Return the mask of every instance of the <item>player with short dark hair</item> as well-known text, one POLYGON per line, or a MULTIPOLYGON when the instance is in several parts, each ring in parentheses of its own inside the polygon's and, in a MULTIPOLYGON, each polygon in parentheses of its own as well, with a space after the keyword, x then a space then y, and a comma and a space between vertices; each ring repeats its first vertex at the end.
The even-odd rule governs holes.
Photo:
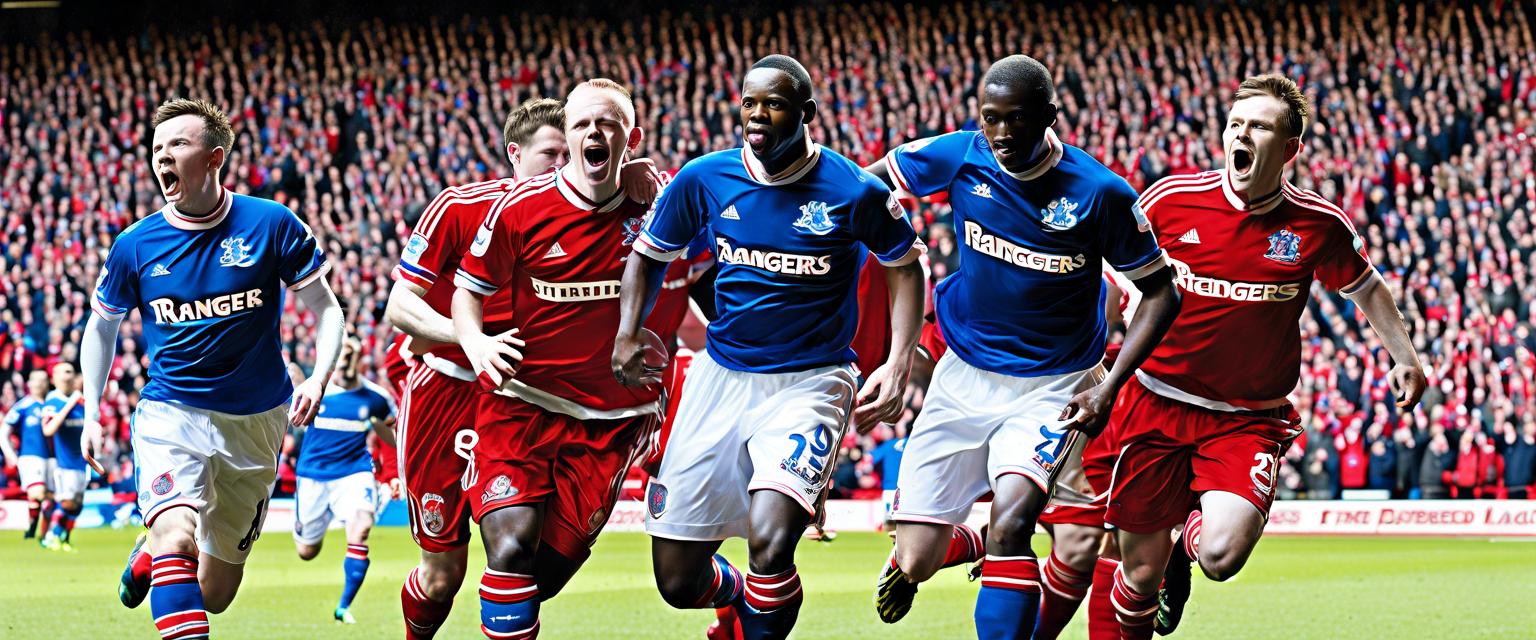
POLYGON ((870 171, 918 197, 948 190, 963 240, 958 270, 938 286, 936 306, 948 352, 935 368, 924 405, 906 444, 895 503, 896 543, 877 584, 876 607, 883 621, 896 622, 908 612, 919 584, 944 567, 978 559, 983 545, 985 556, 975 614, 978 635, 983 638, 1030 638, 1038 612, 1041 574, 1029 541, 1046 503, 1068 429, 1097 435, 1121 386, 1158 341, 1179 310, 1179 298, 1160 249, 1134 204, 1132 187, 1085 152, 1062 143, 1051 129, 1057 114, 1050 74, 1036 60, 1017 54, 994 63, 984 77, 979 97, 982 131, 952 133, 899 146, 870 171), (1104 354, 1105 334, 1101 266, 1105 261, 1124 272, 1146 295, 1115 367, 1099 382, 1094 374, 1104 354), (975 501, 990 490, 995 494, 985 541, 963 524, 975 501))
POLYGON ((78 370, 72 362, 58 362, 51 367, 50 375, 54 388, 48 394, 42 410, 42 435, 52 439, 55 455, 51 486, 56 505, 50 520, 49 531, 42 541, 44 547, 54 550, 71 550, 70 540, 76 519, 82 511, 84 495, 90 476, 90 469, 81 454, 80 439, 84 428, 85 410, 80 403, 78 370))
POLYGON ((24 539, 36 538, 40 518, 52 512, 52 470, 55 463, 52 440, 43 434, 43 408, 49 394, 49 381, 47 371, 35 368, 27 378, 28 394, 16 402, 6 413, 4 431, 0 431, 0 445, 4 445, 8 463, 13 456, 20 481, 28 500, 29 521, 24 539), (17 430, 20 442, 18 451, 10 451, 9 434, 10 430, 17 430))
POLYGON ((395 432, 389 418, 397 412, 389 392, 359 375, 361 343, 353 337, 344 342, 340 360, 313 424, 305 432, 295 470, 296 475, 294 540, 299 557, 307 561, 319 555, 326 531, 334 518, 344 521, 347 549, 343 562, 344 588, 332 618, 347 625, 356 623, 350 608, 370 565, 368 539, 381 503, 380 488, 374 476, 373 459, 368 450, 367 437, 371 429, 383 445, 395 447, 395 432))
POLYGON ((701 232, 714 238, 719 270, 715 283, 719 318, 708 326, 708 350, 695 354, 659 470, 646 489, 657 586, 666 602, 676 608, 733 608, 738 616, 725 631, 730 637, 783 638, 792 630, 803 598, 793 552, 806 526, 819 516, 833 463, 850 422, 863 432, 898 415, 921 322, 923 291, 917 236, 891 192, 853 163, 811 141, 808 126, 818 113, 808 76, 798 62, 785 56, 769 56, 752 67, 743 80, 740 109, 745 148, 716 152, 688 163, 669 184, 636 244, 623 280, 623 311, 612 359, 613 375, 628 386, 651 381, 642 368, 641 327, 667 268, 701 232), (857 391, 851 344, 856 328, 859 273, 869 252, 880 258, 890 284, 892 345, 889 360, 870 373, 863 389, 857 391), (746 576, 715 551, 729 537, 747 537, 750 559, 746 576))
POLYGON ((97 284, 81 348, 86 416, 81 449, 87 462, 106 475, 98 462, 103 438, 99 410, 120 323, 135 308, 141 314, 150 371, 132 420, 139 502, 149 533, 138 540, 120 585, 120 599, 134 608, 149 594, 154 622, 164 638, 207 637, 209 613, 225 611, 239 588, 245 560, 260 533, 277 477, 277 458, 289 423, 304 426, 313 419, 340 351, 345 317, 324 276, 331 267, 310 229, 293 212, 274 202, 231 193, 219 181, 231 144, 227 116, 201 101, 171 100, 157 109, 150 163, 168 206, 126 228, 111 246, 97 284), (308 380, 294 388, 285 369, 280 332, 283 285, 316 313, 315 369, 308 380))
POLYGON ((1306 101, 1292 80, 1279 75, 1250 77, 1239 86, 1222 135, 1226 161, 1224 169, 1160 180, 1138 200, 1168 254, 1185 297, 1184 312, 1120 395, 1114 419, 1121 447, 1112 480, 1106 521, 1116 528, 1123 560, 1111 593, 1122 638, 1144 638, 1176 628, 1189 592, 1190 563, 1194 560, 1211 580, 1227 580, 1242 568, 1262 534, 1273 500, 1280 458, 1301 431, 1300 419, 1286 398, 1298 382, 1301 347, 1297 324, 1315 280, 1357 304, 1396 363, 1387 378, 1401 408, 1415 405, 1426 388, 1425 376, 1388 286, 1370 263, 1364 244, 1346 213, 1314 193, 1297 188, 1284 179, 1285 166, 1298 154, 1308 112, 1306 101), (1169 533, 1183 524, 1177 544, 1169 533))

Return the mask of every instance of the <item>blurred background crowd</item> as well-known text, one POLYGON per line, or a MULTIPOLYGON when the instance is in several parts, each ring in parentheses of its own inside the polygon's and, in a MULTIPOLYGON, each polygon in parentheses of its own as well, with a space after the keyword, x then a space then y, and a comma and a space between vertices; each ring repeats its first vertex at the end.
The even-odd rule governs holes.
MULTIPOLYGON (((1332 498, 1347 490, 1376 489, 1397 497, 1526 497, 1536 469, 1536 349, 1531 323, 1536 294, 1536 121, 1536 43, 1521 4, 1340 2, 1156 6, 1140 3, 836 4, 743 13, 725 7, 659 11, 617 19, 534 14, 469 16, 453 21, 376 18, 241 24, 200 23, 171 30, 70 31, 0 45, 0 408, 25 395, 28 371, 75 358, 91 290, 114 235, 164 205, 146 160, 154 108, 171 95, 209 100, 231 114, 236 140, 223 177, 228 189, 285 203, 311 226, 333 260, 332 282, 363 345, 370 376, 382 382, 382 352, 393 332, 383 313, 407 220, 444 187, 507 175, 500 130, 508 109, 533 96, 560 96, 586 77, 612 77, 632 90, 644 137, 638 153, 670 172, 703 153, 741 145, 735 105, 744 70, 764 54, 791 53, 810 69, 821 111, 810 130, 815 140, 866 165, 905 141, 977 126, 977 83, 991 61, 1016 52, 1035 56, 1057 75, 1060 139, 1088 151, 1141 190, 1163 177, 1222 167, 1221 126, 1238 81, 1249 75, 1278 70, 1297 80, 1313 103, 1313 119, 1289 179, 1348 211, 1399 301, 1432 384, 1421 408, 1400 412, 1384 382, 1390 358, 1352 304, 1317 287, 1301 323, 1305 363, 1293 398, 1307 429, 1281 467, 1281 497, 1332 498)), ((922 407, 922 390, 914 386, 901 424, 846 441, 835 483, 843 497, 875 497, 894 473, 898 440, 922 407)), ((131 474, 128 419, 147 372, 139 319, 126 320, 104 412, 117 461, 104 485, 131 474)), ((914 222, 928 243, 936 282, 959 266, 950 210, 942 194, 910 207, 914 222)), ((290 358, 308 371, 314 317, 285 299, 284 341, 290 358)), ((14 467, 1 482, 15 491, 14 467)))

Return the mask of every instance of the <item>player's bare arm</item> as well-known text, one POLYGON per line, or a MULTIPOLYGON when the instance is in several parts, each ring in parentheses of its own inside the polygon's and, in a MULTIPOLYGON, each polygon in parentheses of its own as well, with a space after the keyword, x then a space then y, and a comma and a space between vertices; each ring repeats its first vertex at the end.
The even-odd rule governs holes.
POLYGON ((421 353, 429 349, 422 348, 424 343, 449 344, 458 344, 452 320, 435 312, 425 300, 426 289, 408 281, 401 280, 395 282, 391 290, 386 309, 386 317, 392 325, 398 328, 416 341, 414 353, 421 353))
POLYGON ((477 376, 486 376, 492 384, 499 385, 512 377, 516 369, 514 362, 522 359, 522 353, 510 345, 517 330, 511 330, 494 337, 485 335, 483 331, 484 300, 482 296, 459 287, 454 293, 452 303, 453 323, 458 342, 465 352, 477 376))
POLYGON ((289 412, 290 421, 296 426, 308 426, 319 411, 320 400, 324 397, 325 388, 340 357, 345 329, 345 319, 339 303, 327 280, 321 277, 294 292, 318 318, 315 344, 316 358, 314 369, 311 376, 295 389, 289 412))
POLYGON ((81 441, 82 453, 88 463, 100 474, 105 474, 105 469, 96 458, 101 451, 104 437, 100 417, 100 401, 110 370, 111 363, 115 355, 116 339, 122 319, 110 320, 93 311, 88 319, 81 343, 81 365, 84 386, 85 420, 81 441))
POLYGON ((867 377, 857 397, 857 405, 853 417, 855 427, 860 434, 867 433, 880 423, 894 421, 903 411, 903 393, 911 374, 913 359, 923 320, 924 294, 922 264, 914 260, 904 265, 884 267, 891 301, 892 345, 888 361, 867 377))
POLYGON ((611 364, 616 379, 622 384, 628 386, 643 386, 660 382, 656 375, 646 373, 644 363, 644 341, 641 335, 644 320, 657 299, 667 267, 667 263, 634 252, 629 257, 621 284, 620 301, 620 320, 611 364))
POLYGON ((397 448, 396 432, 395 430, 397 421, 393 415, 385 419, 379 419, 375 418, 371 420, 371 427, 381 442, 391 448, 397 448))
POLYGON ((660 191, 665 180, 660 172, 656 168, 654 162, 648 158, 639 158, 627 162, 622 165, 620 172, 620 185, 628 198, 637 202, 646 203, 652 202, 660 191))
POLYGON ((1112 408, 1121 388, 1131 375, 1154 350, 1173 323, 1181 307, 1181 295, 1173 281, 1173 268, 1165 267, 1133 282, 1144 297, 1128 328, 1123 347, 1112 369, 1102 382, 1076 396, 1068 403, 1061 416, 1061 420, 1076 419, 1070 427, 1092 437, 1098 435, 1106 425, 1112 408))
POLYGON ((1395 363, 1387 378, 1398 407, 1412 407, 1418 403, 1427 387, 1427 381, 1423 367, 1413 346, 1404 321, 1387 283, 1375 269, 1371 268, 1361 278, 1360 284, 1345 289, 1344 295, 1360 307, 1370 325, 1375 331, 1395 363))

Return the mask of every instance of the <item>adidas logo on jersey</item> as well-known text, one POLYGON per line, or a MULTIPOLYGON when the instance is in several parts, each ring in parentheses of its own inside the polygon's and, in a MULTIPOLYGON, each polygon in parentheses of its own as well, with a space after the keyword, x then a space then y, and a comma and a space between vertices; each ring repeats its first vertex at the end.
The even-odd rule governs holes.
POLYGON ((993 198, 990 186, 984 183, 977 183, 972 191, 973 194, 984 198, 991 199, 993 198))
POLYGON ((721 215, 721 219, 736 220, 741 220, 734 205, 730 205, 721 215))
POLYGON ((563 257, 567 255, 565 251, 561 247, 557 241, 544 256, 545 259, 549 259, 563 257))
POLYGON ((161 264, 155 264, 150 273, 150 277, 154 277, 170 275, 170 271, 161 264))
POLYGON ((1201 243, 1199 236, 1196 230, 1192 228, 1177 239, 1181 242, 1186 243, 1198 244, 1201 243))
POLYGON ((208 298, 178 305, 175 301, 169 298, 162 298, 154 300, 149 303, 155 314, 156 324, 174 324, 220 317, 226 317, 245 310, 262 306, 261 289, 252 289, 247 291, 208 298))

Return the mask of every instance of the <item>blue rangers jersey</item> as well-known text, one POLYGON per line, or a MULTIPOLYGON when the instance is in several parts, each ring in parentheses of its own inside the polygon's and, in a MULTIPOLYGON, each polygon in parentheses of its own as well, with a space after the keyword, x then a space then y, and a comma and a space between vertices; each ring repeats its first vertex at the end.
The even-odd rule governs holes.
POLYGON ((112 246, 96 288, 92 308, 107 319, 121 319, 130 309, 139 308, 150 367, 149 380, 140 397, 235 415, 252 415, 287 403, 293 394, 280 346, 281 284, 297 290, 324 276, 330 267, 309 228, 282 204, 224 191, 217 215, 189 230, 175 227, 166 217, 176 215, 172 204, 125 229, 112 246))
POLYGON ((667 185, 635 246, 637 252, 665 262, 679 257, 700 232, 708 233, 720 268, 714 285, 719 319, 708 324, 708 352, 721 365, 734 370, 763 373, 795 372, 852 362, 856 357, 850 346, 858 324, 857 279, 868 252, 890 267, 916 260, 916 235, 903 210, 884 184, 851 161, 810 141, 808 131, 804 136, 810 156, 771 177, 748 147, 713 153, 691 161, 667 185))
POLYGON ((333 480, 357 473, 373 471, 372 459, 366 449, 366 438, 374 419, 383 420, 393 414, 395 409, 388 392, 364 379, 362 386, 352 390, 344 390, 331 385, 321 402, 321 406, 313 425, 306 431, 295 472, 299 476, 319 480, 333 480))
POLYGON ((42 431, 43 423, 42 414, 45 401, 40 401, 31 395, 26 395, 12 406, 5 416, 5 422, 20 438, 19 456, 33 456, 45 458, 53 457, 52 444, 50 439, 44 437, 42 431))
POLYGON ((1022 377, 1054 375, 1089 369, 1102 359, 1106 340, 1101 263, 1106 262, 1134 281, 1163 267, 1166 261, 1143 214, 1135 206, 1137 195, 1127 182, 1084 152, 1061 142, 1049 129, 1039 151, 1045 158, 1026 173, 1015 174, 998 165, 982 132, 961 131, 905 144, 886 156, 889 173, 898 186, 920 197, 948 189, 960 248, 959 268, 936 288, 936 311, 948 346, 966 363, 986 371, 1022 377))
MULTIPOLYGON (((67 414, 63 423, 52 438, 56 468, 83 471, 89 468, 81 452, 81 441, 85 419, 85 409, 83 403, 78 403, 67 414)), ((73 396, 67 396, 55 390, 49 392, 41 413, 42 424, 45 424, 66 407, 73 396)))

